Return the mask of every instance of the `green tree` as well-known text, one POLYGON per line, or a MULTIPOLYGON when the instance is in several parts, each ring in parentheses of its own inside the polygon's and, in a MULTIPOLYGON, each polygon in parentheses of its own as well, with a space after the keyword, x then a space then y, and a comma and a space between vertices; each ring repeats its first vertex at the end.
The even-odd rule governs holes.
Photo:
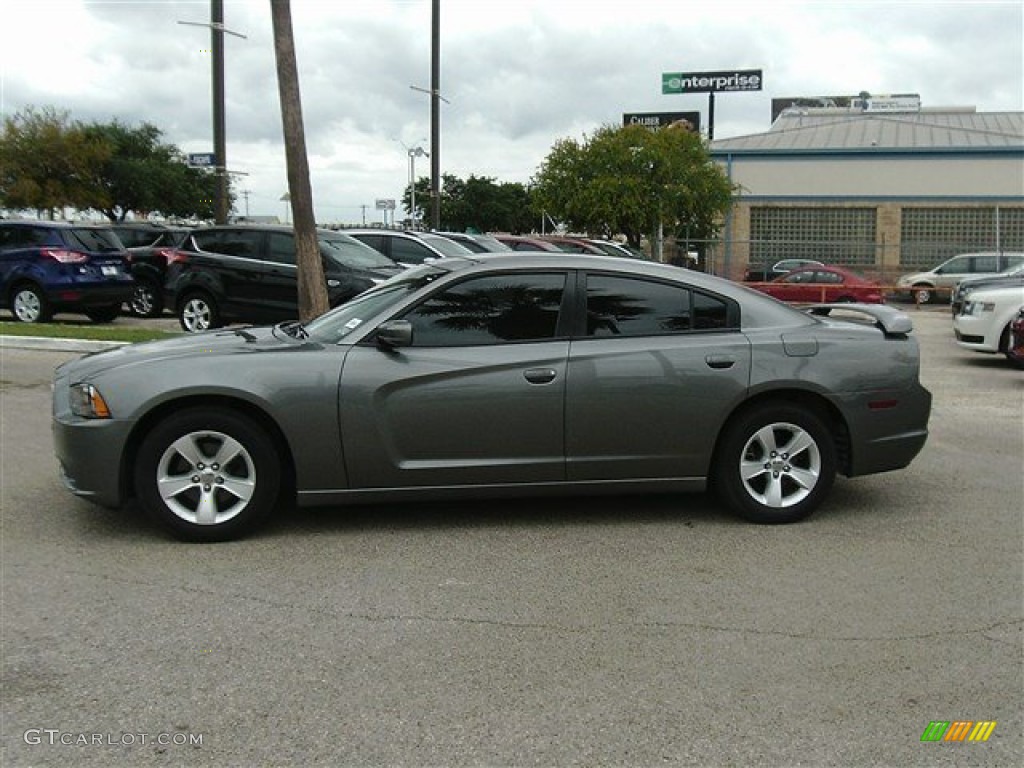
POLYGON ((39 110, 30 107, 4 120, 3 133, 0 137, 0 205, 12 209, 34 209, 39 215, 52 217, 54 210, 67 207, 90 208, 98 199, 93 188, 94 170, 109 160, 111 149, 109 145, 83 132, 80 127, 71 123, 67 112, 59 112, 50 106, 39 110))
POLYGON ((134 129, 116 120, 109 123, 93 123, 81 127, 87 137, 110 148, 106 160, 94 168, 92 197, 85 206, 100 211, 112 221, 122 221, 130 211, 140 214, 158 213, 171 218, 213 219, 214 211, 215 177, 209 171, 188 167, 178 147, 160 142, 162 131, 147 122, 134 129))
MULTIPOLYGON (((465 180, 445 173, 442 177, 440 215, 442 229, 454 231, 510 231, 517 232, 530 229, 530 222, 538 220, 529 203, 529 194, 521 183, 498 183, 494 178, 471 175, 465 180)), ((430 208, 430 178, 422 177, 416 180, 416 208, 421 222, 430 208)), ((403 194, 403 208, 411 215, 411 194, 408 186, 403 194)))
POLYGON ((632 245, 638 247, 643 234, 653 235, 661 228, 670 233, 688 233, 692 239, 712 238, 731 201, 733 188, 722 170, 711 158, 701 136, 682 128, 670 127, 653 132, 639 126, 604 126, 584 140, 562 139, 556 143, 536 174, 533 189, 538 207, 575 230, 602 237, 623 233, 632 245))
POLYGON ((213 218, 215 178, 206 171, 188 167, 181 152, 175 146, 161 142, 161 130, 146 122, 135 129, 120 122, 84 124, 70 121, 68 114, 49 107, 40 110, 31 107, 4 120, 3 134, 0 138, 0 205, 13 209, 31 209, 51 215, 54 209, 72 208, 99 211, 113 221, 123 220, 130 211, 139 214, 159 213, 172 218, 213 218))

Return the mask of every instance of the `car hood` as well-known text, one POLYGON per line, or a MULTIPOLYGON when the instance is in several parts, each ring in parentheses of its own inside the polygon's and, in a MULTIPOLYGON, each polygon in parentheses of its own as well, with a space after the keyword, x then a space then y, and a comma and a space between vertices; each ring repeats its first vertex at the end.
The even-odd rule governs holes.
POLYGON ((129 367, 143 363, 150 366, 159 361, 174 360, 179 365, 184 358, 207 358, 211 355, 237 355, 259 353, 286 348, 298 348, 307 343, 288 336, 272 327, 259 327, 221 330, 156 341, 137 343, 89 354, 60 366, 57 372, 69 375, 76 381, 84 381, 111 369, 129 367))

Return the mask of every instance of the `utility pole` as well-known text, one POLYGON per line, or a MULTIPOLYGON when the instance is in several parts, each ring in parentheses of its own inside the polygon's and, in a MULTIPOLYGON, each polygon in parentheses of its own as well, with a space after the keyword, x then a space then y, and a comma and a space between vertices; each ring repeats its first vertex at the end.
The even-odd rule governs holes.
POLYGON ((432 0, 432 50, 431 105, 431 211, 432 230, 440 230, 440 96, 440 0, 432 0))
POLYGON ((325 278, 318 245, 306 148, 293 32, 290 9, 290 0, 270 0, 286 156, 290 203, 293 215, 298 279, 299 319, 305 324, 329 309, 325 278))
POLYGON ((223 22, 223 0, 211 0, 211 20, 209 24, 178 20, 178 24, 193 26, 208 26, 211 31, 212 81, 212 102, 214 153, 215 158, 214 171, 216 178, 214 198, 214 209, 215 221, 218 225, 227 223, 229 208, 228 193, 229 189, 226 150, 225 103, 224 48, 224 33, 230 34, 246 40, 245 35, 226 29, 223 22))
POLYGON ((223 0, 211 0, 211 34, 213 97, 213 118, 214 150, 216 159, 215 220, 216 224, 226 224, 228 216, 228 181, 226 151, 225 97, 223 0))

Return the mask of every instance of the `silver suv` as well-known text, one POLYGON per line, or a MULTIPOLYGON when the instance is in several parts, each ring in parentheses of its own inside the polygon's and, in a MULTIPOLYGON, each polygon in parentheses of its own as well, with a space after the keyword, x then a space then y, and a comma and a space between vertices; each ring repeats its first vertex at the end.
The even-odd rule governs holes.
POLYGON ((990 252, 958 254, 930 270, 911 274, 899 278, 897 285, 897 296, 910 299, 919 304, 929 303, 941 296, 948 299, 955 285, 963 279, 997 273, 1024 262, 1024 253, 990 252))

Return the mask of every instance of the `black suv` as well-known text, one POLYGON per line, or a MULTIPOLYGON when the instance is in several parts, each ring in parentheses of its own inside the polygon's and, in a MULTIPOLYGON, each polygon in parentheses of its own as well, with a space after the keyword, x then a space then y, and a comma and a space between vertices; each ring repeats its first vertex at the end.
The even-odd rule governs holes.
POLYGON ((48 221, 0 221, 0 305, 10 308, 16 320, 28 323, 46 322, 56 311, 82 312, 95 322, 110 322, 119 315, 121 304, 132 297, 134 282, 128 270, 123 246, 108 228, 48 221))
POLYGON ((168 261, 190 232, 189 228, 173 227, 166 227, 154 232, 157 238, 146 245, 133 247, 128 246, 127 257, 132 275, 136 282, 135 292, 127 307, 131 314, 142 317, 160 317, 164 310, 163 287, 165 282, 168 261))
MULTIPOLYGON (((294 233, 292 227, 240 225, 194 229, 169 259, 165 289, 166 304, 174 309, 184 330, 196 332, 218 327, 228 321, 255 323, 295 319, 298 315, 298 285, 294 233)), ((401 267, 371 248, 341 233, 324 230, 316 230, 327 284, 329 303, 333 307, 401 271, 401 267)))

